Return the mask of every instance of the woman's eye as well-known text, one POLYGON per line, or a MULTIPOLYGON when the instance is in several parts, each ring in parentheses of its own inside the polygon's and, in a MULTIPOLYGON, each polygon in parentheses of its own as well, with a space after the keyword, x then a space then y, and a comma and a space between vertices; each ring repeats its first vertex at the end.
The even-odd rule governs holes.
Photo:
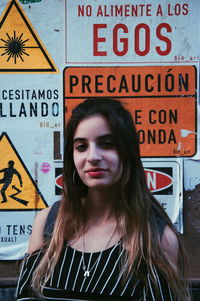
POLYGON ((75 146, 75 149, 80 152, 84 152, 87 148, 87 145, 83 144, 78 144, 80 145, 75 146))
POLYGON ((102 146, 102 147, 107 149, 111 149, 115 147, 115 145, 114 141, 102 141, 101 143, 100 141, 100 146, 102 146))

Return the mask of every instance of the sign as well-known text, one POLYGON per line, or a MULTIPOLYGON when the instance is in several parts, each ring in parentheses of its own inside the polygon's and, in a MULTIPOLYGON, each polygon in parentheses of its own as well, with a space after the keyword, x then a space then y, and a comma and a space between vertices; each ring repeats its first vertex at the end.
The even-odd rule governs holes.
POLYGON ((0 204, 0 211, 11 210, 33 210, 46 208, 47 204, 23 162, 15 148, 6 133, 3 133, 0 138, 0 155, 1 159, 0 162, 0 196, 2 200, 0 204))
POLYGON ((172 169, 171 167, 167 167, 169 168, 145 169, 145 173, 148 187, 151 192, 155 194, 159 192, 168 191, 168 195, 172 193, 172 185, 173 181, 172 176, 172 169))
POLYGON ((194 41, 194 31, 197 38, 199 26, 197 21, 199 17, 199 6, 198 0, 190 1, 188 0, 175 2, 155 0, 146 2, 142 1, 120 0, 112 2, 103 0, 93 1, 84 0, 80 1, 68 0, 66 7, 66 62, 69 64, 120 64, 125 65, 161 63, 169 63, 198 62, 199 51, 197 51, 198 45, 194 41))
POLYGON ((63 84, 62 71, 65 67, 64 60, 64 11, 65 1, 52 0, 49 6, 49 0, 33 2, 14 0, 3 0, 0 6, 0 75, 1 79, 0 92, 0 120, 1 130, 0 135, 1 139, 0 144, 0 190, 0 260, 14 260, 22 258, 27 250, 28 242, 35 216, 39 210, 51 205, 61 197, 55 194, 55 168, 62 167, 63 153, 63 84), (5 173, 8 168, 12 169, 13 176, 10 183, 5 187, 5 173), (1 203, 4 196, 5 202, 1 203))
POLYGON ((183 189, 182 185, 183 177, 182 179, 183 171, 183 163, 182 159, 166 159, 161 161, 161 159, 153 159, 151 160, 145 159, 142 160, 145 172, 148 187, 155 197, 160 203, 166 211, 172 221, 176 227, 178 231, 182 232, 183 230, 182 216, 183 202, 183 189))
POLYGON ((55 194, 57 195, 61 195, 62 193, 63 182, 62 175, 62 170, 64 169, 60 168, 56 168, 55 171, 55 194))
POLYGON ((45 48, 31 25, 30 22, 17 1, 13 0, 7 4, 8 5, 2 17, 0 28, 0 72, 35 72, 57 72, 56 68, 45 48))
POLYGON ((113 97, 122 100, 131 112, 137 128, 142 157, 174 157, 178 156, 189 157, 195 155, 196 151, 196 71, 195 67, 191 66, 154 66, 148 67, 139 66, 137 67, 104 67, 98 68, 86 67, 80 68, 76 67, 72 68, 66 68, 64 74, 64 88, 65 104, 67 107, 67 113, 65 118, 67 119, 73 107, 83 100, 88 97, 113 97), (189 114, 190 118, 184 117, 189 114), (186 136, 185 131, 188 133, 186 136))

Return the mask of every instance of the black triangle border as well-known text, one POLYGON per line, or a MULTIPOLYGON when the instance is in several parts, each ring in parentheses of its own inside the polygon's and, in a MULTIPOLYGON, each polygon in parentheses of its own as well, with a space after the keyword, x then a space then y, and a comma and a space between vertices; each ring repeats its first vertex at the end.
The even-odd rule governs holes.
MULTIPOLYGON (((4 136, 5 136, 8 141, 10 144, 15 153, 19 160, 26 172, 35 188, 37 192, 41 198, 45 206, 48 207, 48 205, 39 189, 31 175, 28 170, 20 156, 12 142, 9 137, 7 133, 3 131, 0 137, 0 143, 4 136)), ((0 208, 0 212, 3 211, 36 211, 41 210, 41 208, 37 208, 31 209, 27 208, 17 209, 1 209, 1 206, 0 208)))
POLYGON ((14 5, 15 5, 17 9, 23 20, 27 26, 32 35, 39 46, 39 47, 48 63, 51 67, 50 69, 1 69, 0 67, 0 72, 58 72, 49 58, 41 44, 31 27, 29 23, 25 17, 16 1, 17 0, 12 0, 9 6, 0 23, 0 30, 10 11, 14 5))

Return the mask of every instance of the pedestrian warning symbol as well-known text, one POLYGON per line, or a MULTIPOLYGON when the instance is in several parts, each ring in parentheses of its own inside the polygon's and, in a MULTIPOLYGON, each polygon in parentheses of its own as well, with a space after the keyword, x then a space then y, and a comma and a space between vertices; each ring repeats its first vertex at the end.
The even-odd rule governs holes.
POLYGON ((48 206, 45 201, 42 195, 36 185, 19 155, 16 150, 11 141, 6 133, 2 133, 0 137, 0 211, 25 210, 34 210, 46 208, 48 206))
POLYGON ((8 2, 9 3, 4 12, 0 25, 0 72, 3 73, 27 72, 38 73, 43 72, 47 73, 54 72, 58 72, 53 62, 39 38, 35 32, 28 19, 17 0, 13 0, 8 2))

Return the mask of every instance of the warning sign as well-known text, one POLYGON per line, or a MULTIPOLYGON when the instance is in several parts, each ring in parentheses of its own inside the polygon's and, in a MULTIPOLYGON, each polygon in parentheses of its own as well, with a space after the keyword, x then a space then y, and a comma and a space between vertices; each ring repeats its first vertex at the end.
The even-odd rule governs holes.
POLYGON ((183 226, 182 222, 182 218, 183 198, 182 200, 183 193, 182 189, 183 189, 182 181, 183 181, 182 175, 183 167, 181 159, 175 158, 177 159, 169 159, 165 161, 159 161, 159 159, 146 161, 148 159, 143 159, 143 164, 148 187, 165 210, 176 227, 178 231, 182 232, 183 226))
POLYGON ((19 4, 16 0, 12 0, 8 5, 2 17, 0 25, 0 72, 12 72, 10 73, 19 72, 57 72, 56 68, 45 48, 37 35, 34 30, 19 4))
POLYGON ((41 194, 23 162, 9 138, 7 134, 3 133, 0 138, 0 211, 4 210, 5 211, 19 210, 17 211, 26 210, 33 210, 46 208, 48 206, 43 198, 42 194, 41 194))
POLYGON ((112 97, 121 99, 132 114, 137 129, 141 152, 142 157, 174 157, 178 156, 189 157, 195 155, 196 150, 196 70, 193 66, 142 66, 138 67, 108 67, 94 68, 90 67, 82 68, 66 68, 64 74, 65 105, 67 106, 66 120, 74 106, 86 98, 91 97, 112 97), (189 118, 184 117, 189 115, 189 118))

